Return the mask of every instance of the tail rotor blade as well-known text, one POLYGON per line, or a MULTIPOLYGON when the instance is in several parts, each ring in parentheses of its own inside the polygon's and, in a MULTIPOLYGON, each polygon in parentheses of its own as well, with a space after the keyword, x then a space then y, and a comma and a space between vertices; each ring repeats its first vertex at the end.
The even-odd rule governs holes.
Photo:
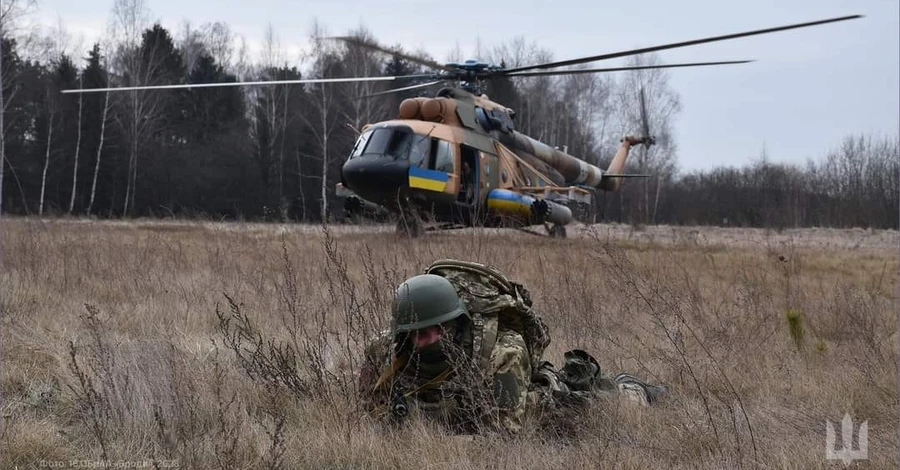
POLYGON ((655 142, 650 132, 648 115, 646 105, 645 94, 643 85, 642 87, 641 85, 639 98, 640 100, 640 107, 642 130, 642 136, 645 140, 645 145, 651 145, 655 142))
POLYGON ((642 126, 643 137, 649 137, 649 127, 645 99, 645 95, 643 85, 640 89, 640 107, 642 126))

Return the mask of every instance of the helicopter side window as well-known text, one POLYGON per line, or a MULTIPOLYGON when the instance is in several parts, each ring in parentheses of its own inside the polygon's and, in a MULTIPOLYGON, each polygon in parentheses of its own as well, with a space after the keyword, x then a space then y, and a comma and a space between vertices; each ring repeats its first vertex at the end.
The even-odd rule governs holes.
POLYGON ((434 165, 434 169, 440 171, 448 173, 454 172, 454 158, 452 152, 451 147, 449 142, 437 139, 436 142, 437 147, 435 152, 434 165))
POLYGON ((481 106, 476 106, 475 109, 476 119, 483 129, 487 131, 492 131, 492 126, 490 121, 485 110, 481 106))
POLYGON ((409 157, 410 166, 417 166, 423 168, 427 167, 428 159, 431 153, 432 140, 426 136, 416 135, 413 139, 412 145, 410 146, 409 157))

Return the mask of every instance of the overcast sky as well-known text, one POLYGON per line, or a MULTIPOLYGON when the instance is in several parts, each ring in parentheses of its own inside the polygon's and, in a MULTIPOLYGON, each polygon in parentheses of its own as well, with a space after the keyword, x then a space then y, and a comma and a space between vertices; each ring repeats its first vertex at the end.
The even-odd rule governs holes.
MULTIPOLYGON (((897 135, 900 124, 900 9, 898 0, 828 0, 680 1, 646 0, 641 2, 516 0, 512 1, 385 0, 374 2, 347 0, 217 0, 147 0, 152 18, 176 31, 185 19, 195 25, 221 20, 252 43, 258 44, 270 22, 283 45, 304 48, 314 17, 332 34, 340 34, 364 24, 383 45, 403 44, 409 49, 423 49, 442 62, 457 44, 467 56, 475 50, 476 38, 487 47, 520 35, 552 51, 557 60, 854 14, 866 15, 861 19, 658 52, 663 62, 757 59, 751 64, 670 70, 670 84, 680 94, 683 109, 674 126, 679 149, 679 165, 683 170, 707 168, 720 164, 741 165, 758 157, 764 144, 772 161, 803 163, 809 158, 819 159, 849 134, 897 135)), ((114 0, 40 0, 35 18, 47 24, 61 21, 72 35, 83 34, 86 45, 104 31, 114 0)), ((625 58, 592 63, 599 67, 623 65, 625 58)))

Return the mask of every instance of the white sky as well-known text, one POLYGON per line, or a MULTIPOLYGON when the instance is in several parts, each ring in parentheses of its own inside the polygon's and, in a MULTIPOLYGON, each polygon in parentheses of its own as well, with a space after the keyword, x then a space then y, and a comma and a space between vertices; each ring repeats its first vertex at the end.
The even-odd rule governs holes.
MULTIPOLYGON (((666 63, 744 59, 757 59, 751 64, 669 70, 670 84, 680 95, 683 108, 674 125, 681 170, 713 167, 720 164, 741 165, 758 157, 764 144, 771 161, 803 163, 809 158, 819 159, 845 136, 855 132, 894 137, 900 127, 900 9, 898 0, 758 0, 741 2, 716 0, 618 2, 588 1, 507 1, 387 0, 372 2, 349 0, 256 0, 251 2, 234 0, 146 0, 152 20, 158 20, 175 34, 185 19, 196 25, 221 20, 252 43, 261 43, 266 26, 270 23, 284 46, 297 53, 305 46, 314 17, 327 28, 328 34, 342 34, 363 24, 382 45, 402 44, 409 50, 421 48, 442 62, 458 43, 464 54, 472 56, 477 40, 487 47, 521 35, 552 51, 557 60, 854 14, 866 15, 861 19, 658 52, 666 63)), ((85 50, 105 29, 114 0, 39 0, 34 19, 49 25, 61 21, 71 35, 84 34, 85 50)), ((590 64, 599 67, 624 65, 624 58, 590 64)))

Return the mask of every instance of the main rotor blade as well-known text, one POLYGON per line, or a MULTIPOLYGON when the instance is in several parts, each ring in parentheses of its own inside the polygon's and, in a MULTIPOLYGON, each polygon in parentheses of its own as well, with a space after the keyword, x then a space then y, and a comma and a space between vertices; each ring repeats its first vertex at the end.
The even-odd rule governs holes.
POLYGON ((435 81, 429 82, 422 84, 412 85, 404 87, 396 88, 374 93, 368 95, 364 95, 356 98, 358 100, 366 99, 371 97, 394 93, 404 91, 416 89, 429 87, 443 82, 443 80, 437 80, 435 81))
POLYGON ((487 78, 498 77, 517 77, 540 76, 578 74, 589 73, 612 72, 635 70, 671 68, 705 66, 735 64, 740 64, 754 62, 754 60, 741 60, 739 61, 699 62, 695 63, 669 64, 659 65, 637 66, 614 67, 608 68, 553 71, 523 72, 495 75, 487 78))
POLYGON ((352 82, 375 81, 388 81, 407 77, 387 76, 382 77, 358 77, 336 78, 283 80, 273 81, 235 82, 211 83, 181 84, 146 86, 117 87, 107 88, 73 89, 62 90, 61 93, 85 93, 109 91, 155 90, 160 89, 173 89, 196 88, 248 86, 257 86, 312 83, 333 83, 352 82))
POLYGON ((394 49, 390 49, 372 42, 363 40, 357 37, 347 36, 333 36, 322 39, 329 39, 340 40, 350 44, 369 49, 400 57, 409 61, 430 67, 436 69, 447 71, 452 71, 449 67, 427 59, 402 52, 394 49))
POLYGON ((645 53, 718 41, 799 28, 864 17, 861 14, 841 17, 764 29, 705 38, 675 43, 642 48, 562 61, 527 66, 506 70, 506 74, 533 69, 546 69, 589 62, 645 53))

